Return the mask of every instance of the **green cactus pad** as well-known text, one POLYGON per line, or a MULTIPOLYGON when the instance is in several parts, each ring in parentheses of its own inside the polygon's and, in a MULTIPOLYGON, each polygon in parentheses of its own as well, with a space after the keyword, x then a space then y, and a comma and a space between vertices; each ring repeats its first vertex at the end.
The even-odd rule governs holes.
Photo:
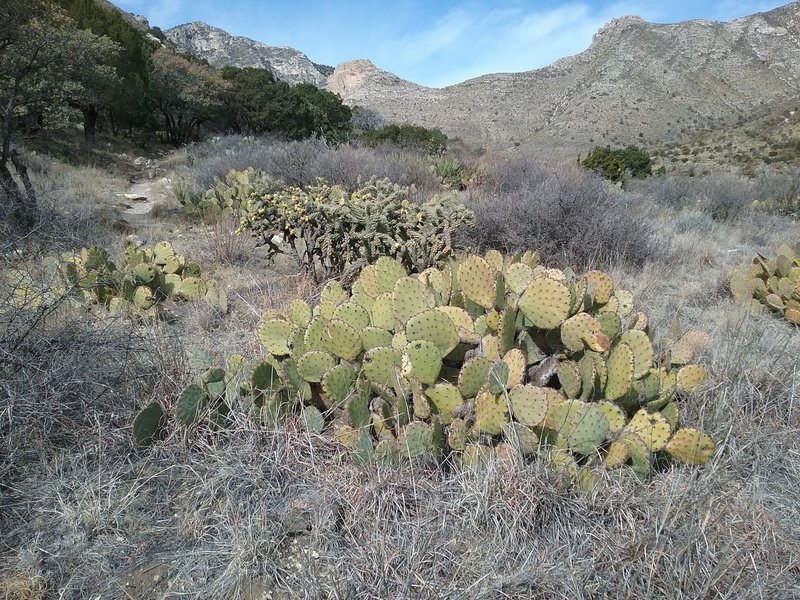
POLYGON ((393 259, 386 257, 380 257, 375 264, 376 268, 376 276, 378 288, 381 293, 387 292, 391 293, 396 283, 399 279, 408 275, 406 270, 401 263, 393 259))
POLYGON ((677 431, 666 445, 666 451, 673 456, 682 462, 688 464, 704 464, 712 457, 716 449, 714 442, 710 437, 700 431, 690 428, 685 428, 677 431))
POLYGON ((605 440, 608 433, 609 424, 606 418, 598 408, 596 404, 583 402, 578 400, 568 400, 557 407, 554 414, 554 430, 565 439, 570 448, 575 452, 581 454, 591 454, 596 452, 598 448, 605 440))
POLYGON ((353 286, 354 289, 358 288, 374 299, 380 295, 381 291, 378 284, 377 269, 376 265, 367 265, 360 273, 353 286))
POLYGON ((324 374, 335 366, 335 358, 326 352, 322 351, 311 351, 303 354, 297 361, 297 370, 300 376, 307 382, 317 383, 321 381, 324 374))
MULTIPOLYGON (((586 313, 581 312, 574 315, 562 323, 560 329, 561 340, 567 349, 572 352, 581 352, 584 348, 584 344, 591 339, 591 335, 602 332, 602 326, 599 320, 586 313)), ((608 347, 598 349, 594 348, 592 349, 598 351, 603 351, 608 349, 608 347)))
POLYGON ((586 400, 592 398, 595 388, 597 380, 597 374, 595 362, 591 355, 585 354, 578 363, 578 367, 581 383, 581 387, 580 400, 586 400))
POLYGON ((133 302, 136 307, 142 310, 146 310, 152 307, 154 303, 152 290, 148 287, 144 286, 138 286, 135 290, 133 298, 133 302))
POLYGON ((495 249, 489 249, 484 256, 485 261, 497 272, 501 272, 504 267, 504 258, 502 253, 495 249))
POLYGON ((506 269, 505 274, 506 286, 515 294, 519 296, 525 291, 534 278, 533 270, 527 265, 523 263, 513 263, 506 269))
POLYGON ((612 349, 606 364, 607 368, 607 379, 605 387, 605 395, 608 400, 616 400, 623 397, 630 391, 633 379, 634 371, 634 353, 628 345, 624 343, 620 343, 612 349))
POLYGON ((530 429, 520 423, 512 422, 506 424, 503 428, 503 434, 505 439, 524 456, 530 456, 536 453, 540 445, 540 441, 537 435, 530 429))
POLYGON ((597 403, 597 406, 601 413, 605 416, 609 426, 609 435, 615 435, 622 431, 625 427, 628 420, 626 415, 622 409, 615 403, 607 401, 602 401, 597 403))
POLYGON ((408 341, 426 340, 435 343, 443 357, 450 353, 458 344, 460 340, 456 326, 446 314, 434 309, 416 315, 409 320, 406 327, 406 336, 408 341))
POLYGON ((578 465, 574 458, 568 451, 559 449, 553 449, 547 455, 547 459, 548 467, 553 474, 560 478, 565 485, 571 485, 577 476, 578 470, 578 465))
POLYGON ((432 404, 435 410, 441 417, 444 424, 450 424, 453 419, 453 412, 463 404, 464 400, 457 388, 450 383, 444 382, 431 387, 426 390, 427 397, 432 404))
POLYGON ((579 398, 582 387, 582 381, 580 369, 578 363, 569 360, 560 362, 557 368, 557 375, 562 389, 567 398, 579 398))
POLYGON ((405 276, 396 281, 392 294, 392 303, 393 315, 398 322, 405 324, 412 317, 436 306, 436 301, 431 290, 418 280, 414 278, 405 276))
POLYGON ((395 319, 392 306, 393 301, 393 297, 391 293, 384 293, 378 296, 373 304, 371 312, 371 322, 373 326, 390 331, 395 331, 395 319))
POLYGON ((158 438, 166 422, 166 416, 163 408, 159 402, 152 402, 138 413, 135 418, 133 424, 133 436, 134 442, 137 446, 142 447, 150 445, 158 438))
POLYGON ((305 351, 321 350, 325 350, 325 346, 323 342, 323 335, 327 322, 324 318, 317 316, 318 317, 313 317, 304 332, 303 339, 303 346, 305 351))
POLYGON ((399 466, 401 462, 401 458, 404 454, 404 453, 397 441, 392 439, 382 439, 376 446, 374 452, 374 459, 377 464, 385 466, 399 466))
POLYGON ((287 313, 290 321, 297 326, 305 328, 309 325, 312 319, 312 309, 306 302, 300 299, 294 299, 289 304, 287 313))
POLYGON ((156 279, 158 272, 154 266, 149 264, 139 264, 134 267, 133 271, 134 277, 137 283, 145 285, 149 285, 156 279))
POLYGON ((490 435, 498 435, 502 433, 503 427, 509 422, 505 398, 499 395, 495 395, 488 391, 483 391, 478 394, 475 399, 475 424, 479 432, 490 435))
POLYGON ((322 388, 325 393, 335 404, 340 405, 345 402, 351 391, 356 379, 356 375, 352 367, 348 363, 335 366, 325 373, 322 379, 322 388))
POLYGON ((513 415, 516 420, 525 425, 531 427, 536 427, 542 424, 547 414, 548 408, 548 399, 547 392, 542 388, 530 385, 514 387, 509 393, 509 399, 513 415))
POLYGON ((586 273, 584 276, 594 291, 593 298, 595 304, 607 304, 611 299, 613 291, 613 280, 606 272, 594 270, 586 273))
POLYGON ((375 327, 365 327, 360 333, 363 347, 365 351, 376 347, 387 346, 391 346, 393 337, 392 333, 383 329, 375 327))
POLYGON ((493 361, 499 361, 501 358, 499 338, 495 335, 485 335, 480 342, 480 347, 485 357, 493 361))
POLYGON ((283 389, 284 385, 280 373, 273 362, 268 360, 257 365, 253 370, 251 374, 251 385, 255 395, 254 400, 257 404, 262 404, 264 399, 270 397, 276 392, 283 389))
POLYGON ((333 314, 333 319, 337 319, 345 322, 358 332, 370 325, 370 315, 365 308, 357 303, 351 301, 343 303, 337 306, 333 314))
POLYGON ((602 468, 609 470, 621 467, 626 464, 630 457, 629 445, 623 442, 617 441, 613 441, 609 446, 604 456, 601 464, 602 468))
POLYGON ((518 344, 520 348, 525 356, 526 363, 528 366, 536 364, 547 358, 545 354, 535 341, 528 331, 522 331, 518 337, 518 344))
POLYGON ((502 310, 497 335, 499 343, 499 352, 503 355, 515 347, 517 330, 516 328, 517 312, 512 307, 507 307, 502 310))
POLYGON ((383 385, 391 385, 397 380, 398 374, 402 361, 402 353, 395 348, 387 347, 378 347, 368 350, 365 354, 363 360, 362 367, 366 376, 370 381, 383 385))
POLYGON ((679 422, 679 412, 678 405, 674 402, 668 402, 661 408, 660 413, 666 418, 670 425, 671 430, 674 431, 678 428, 679 422))
POLYGON ((172 257, 176 255, 174 248, 170 242, 166 241, 163 241, 156 244, 153 249, 153 262, 157 265, 164 265, 172 257))
POLYGON ((507 365, 509 370, 507 382, 508 389, 521 385, 524 381, 526 365, 525 357, 521 350, 517 348, 512 348, 503 356, 502 361, 507 365))
POLYGON ((420 340, 408 342, 405 351, 412 368, 412 375, 422 383, 426 385, 431 385, 437 380, 442 366, 442 359, 439 348, 432 342, 420 340))
POLYGON ((451 319, 456 326, 461 341, 467 343, 473 344, 479 342, 481 336, 475 331, 475 324, 470 316, 463 308, 452 306, 440 306, 435 309, 444 313, 451 319))
POLYGON ((487 376, 487 388, 491 394, 502 394, 507 388, 509 372, 509 368, 507 364, 501 361, 492 363, 487 376))
POLYGON ((460 456, 458 464, 462 469, 485 470, 488 465, 492 457, 492 448, 481 444, 470 443, 465 446, 460 456))
POLYGON ((677 373, 676 383, 678 388, 686 392, 693 392, 707 381, 707 371, 702 365, 688 365, 681 368, 677 373))
POLYGON ((485 259, 471 254, 460 263, 458 271, 458 280, 461 290, 468 299, 480 306, 489 309, 494 306, 496 297, 496 283, 497 273, 485 259))
POLYGON ((405 426, 398 437, 398 443, 402 453, 406 457, 412 460, 417 458, 428 452, 433 451, 433 431, 430 425, 418 421, 414 421, 405 426))
POLYGON ((175 274, 180 273, 183 269, 185 264, 183 258, 175 255, 174 255, 167 258, 164 264, 161 268, 163 273, 168 274, 175 274))
POLYGON ((334 437, 337 442, 349 449, 353 449, 357 444, 360 436, 358 430, 349 425, 343 425, 334 430, 334 437))
POLYGON ((270 319, 268 320, 262 320, 258 327, 258 337, 265 349, 275 356, 285 356, 290 354, 289 341, 294 328, 293 324, 288 321, 276 319, 270 319))
POLYGON ((328 352, 339 358, 350 361, 354 360, 358 357, 362 350, 362 345, 359 333, 352 326, 341 320, 335 319, 328 322, 325 327, 322 337, 322 342, 328 352))
POLYGON ((650 339, 644 331, 630 330, 622 334, 620 341, 628 346, 633 351, 634 361, 634 378, 638 379, 648 374, 653 363, 654 351, 650 339))
POLYGON ((316 408, 312 406, 305 406, 301 412, 301 420, 306 431, 311 433, 320 434, 324 430, 325 424, 325 419, 321 412, 316 408))
POLYGON ((569 315, 571 297, 568 288, 559 282, 546 277, 540 277, 533 280, 523 294, 519 302, 519 308, 525 316, 534 326, 544 329, 556 329, 569 315))
POLYGON ((330 280, 324 287, 321 292, 319 303, 319 315, 328 320, 332 319, 335 311, 337 307, 347 301, 349 297, 338 281, 330 280))
POLYGON ((188 300, 198 300, 204 297, 207 291, 206 285, 204 281, 198 277, 184 277, 181 282, 179 293, 179 295, 188 300))
POLYGON ((217 309, 223 314, 228 312, 228 298, 225 289, 215 280, 208 280, 206 283, 206 290, 205 299, 209 304, 217 309))
POLYGON ((618 440, 621 443, 625 444, 628 450, 633 470, 642 481, 648 478, 652 470, 653 458, 646 445, 642 439, 637 435, 631 432, 623 431, 618 440))
POLYGON ((461 394, 465 398, 470 398, 475 396, 481 388, 487 384, 489 371, 492 365, 491 361, 484 357, 477 357, 465 362, 460 371, 458 379, 458 388, 461 394))
POLYGON ((187 426, 194 424, 200 415, 205 411, 208 401, 208 397, 204 389, 199 384, 191 384, 183 390, 178 399, 176 404, 175 413, 176 421, 180 424, 187 426))
POLYGON ((633 294, 630 291, 621 289, 614 292, 614 297, 616 297, 618 303, 617 312, 622 317, 626 317, 631 314, 635 305, 633 294))
POLYGON ((615 312, 602 312, 597 314, 596 318, 600 324, 602 332, 611 339, 616 339, 619 335, 622 329, 622 321, 619 315, 615 312))
POLYGON ((669 423, 665 417, 657 412, 653 413, 649 413, 644 409, 639 409, 627 425, 626 430, 638 435, 642 440, 647 448, 651 452, 656 452, 663 449, 670 437, 671 433, 671 428, 669 423))

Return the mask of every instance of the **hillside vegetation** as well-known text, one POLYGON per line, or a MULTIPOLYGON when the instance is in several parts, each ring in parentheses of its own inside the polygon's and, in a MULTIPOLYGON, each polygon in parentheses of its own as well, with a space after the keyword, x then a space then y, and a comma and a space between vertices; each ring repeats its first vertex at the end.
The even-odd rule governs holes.
POLYGON ((62 2, 0 3, 0 105, 13 107, 4 114, 0 204, 0 599, 69 599, 520 598, 787 599, 800 597, 800 412, 797 405, 797 358, 800 354, 800 174, 788 161, 753 164, 749 174, 697 163, 691 173, 652 151, 656 144, 582 147, 583 160, 543 161, 523 146, 504 152, 481 152, 432 128, 396 123, 363 134, 335 95, 307 85, 290 85, 257 68, 216 68, 178 53, 105 4, 62 2))

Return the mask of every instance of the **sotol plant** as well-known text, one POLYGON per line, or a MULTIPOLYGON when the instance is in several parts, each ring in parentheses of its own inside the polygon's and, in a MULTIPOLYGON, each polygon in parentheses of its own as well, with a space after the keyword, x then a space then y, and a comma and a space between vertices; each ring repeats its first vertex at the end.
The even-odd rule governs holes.
POLYGON ((690 362, 707 339, 695 331, 674 342, 668 354, 656 361, 645 314, 634 311, 632 294, 616 287, 608 274, 595 270, 579 276, 572 272, 542 268, 535 254, 506 257, 492 250, 483 257, 472 255, 411 277, 400 262, 384 257, 362 270, 349 294, 336 281, 326 284, 317 307, 295 299, 285 311, 264 314, 257 332, 270 357, 250 370, 248 404, 259 418, 274 421, 301 410, 302 420, 313 431, 329 429, 340 442, 352 450, 357 461, 395 464, 429 454, 465 465, 482 463, 493 453, 508 460, 539 455, 559 473, 590 487, 600 471, 624 473, 627 466, 643 479, 667 456, 692 465, 706 462, 715 452, 715 443, 700 430, 680 427, 679 405, 707 379, 704 367, 690 362))
POLYGON ((730 277, 730 288, 735 301, 749 304, 757 312, 768 310, 782 316, 788 321, 796 325, 800 325, 800 242, 793 246, 783 245, 778 248, 774 259, 758 254, 749 267, 741 267, 733 270, 730 277))

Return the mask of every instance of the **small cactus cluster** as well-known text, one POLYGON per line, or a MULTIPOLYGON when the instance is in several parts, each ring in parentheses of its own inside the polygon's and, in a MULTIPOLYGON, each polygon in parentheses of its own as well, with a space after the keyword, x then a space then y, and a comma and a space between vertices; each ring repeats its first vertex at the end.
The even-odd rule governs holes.
MULTIPOLYGON (((629 291, 616 288, 609 274, 595 270, 582 275, 539 266, 536 253, 506 257, 494 250, 483 256, 472 255, 410 277, 402 263, 384 256, 362 270, 349 293, 335 280, 324 287, 316 307, 296 298, 285 311, 265 312, 258 326, 258 337, 269 354, 266 361, 240 369, 249 385, 235 387, 260 419, 275 423, 298 412, 309 431, 331 430, 338 441, 350 448, 356 461, 396 464, 430 454, 466 466, 485 462, 493 453, 506 460, 540 455, 556 472, 581 485, 591 485, 600 471, 624 474, 626 466, 643 479, 667 456, 689 464, 704 464, 715 452, 715 442, 699 430, 679 426, 679 403, 708 378, 705 369, 691 361, 708 339, 702 332, 691 332, 675 340, 666 356, 656 358, 645 313, 634 311, 633 298, 629 291)), ((179 398, 175 413, 178 421, 187 424, 218 409, 223 383, 214 392, 203 382, 189 386, 179 398)), ((153 438, 153 424, 164 423, 164 409, 150 406, 137 416, 139 441, 153 438)), ((226 376, 216 372, 213 382, 227 382, 226 376)))
POLYGON ((275 192, 281 188, 281 183, 263 172, 251 167, 241 171, 235 170, 229 171, 223 179, 215 178, 214 187, 206 191, 203 195, 187 197, 180 199, 185 211, 190 218, 199 220, 211 216, 227 216, 239 218, 244 210, 249 199, 258 197, 264 194, 275 192))
POLYGON ((409 189, 384 180, 373 179, 352 193, 341 186, 331 186, 319 179, 316 185, 304 188, 288 187, 276 193, 268 193, 246 199, 247 213, 242 218, 240 231, 249 230, 265 244, 272 255, 291 249, 306 272, 319 281, 333 277, 346 278, 382 256, 398 259, 406 268, 417 272, 432 266, 439 266, 453 252, 452 237, 457 228, 474 224, 474 215, 452 196, 435 197, 418 205, 409 200, 409 189))
POLYGON ((178 255, 170 243, 165 241, 157 244, 152 248, 137 248, 130 243, 125 250, 121 267, 110 260, 108 250, 98 246, 82 249, 79 254, 45 258, 43 262, 44 269, 52 278, 54 288, 80 301, 88 301, 104 307, 113 312, 129 311, 145 316, 156 316, 155 304, 162 299, 169 297, 190 300, 204 299, 223 312, 227 312, 227 294, 215 279, 202 279, 199 264, 188 262, 182 255, 178 255))
POLYGON ((780 315, 793 324, 800 325, 800 243, 792 245, 782 245, 777 249, 776 258, 772 259, 760 254, 755 257, 751 265, 734 269, 730 277, 730 288, 735 301, 747 304, 756 312, 770 311, 780 315))

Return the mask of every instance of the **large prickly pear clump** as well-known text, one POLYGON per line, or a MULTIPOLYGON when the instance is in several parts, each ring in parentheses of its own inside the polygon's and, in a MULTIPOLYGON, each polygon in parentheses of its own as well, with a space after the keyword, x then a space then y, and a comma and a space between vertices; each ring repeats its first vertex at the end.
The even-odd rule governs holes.
POLYGON ((715 451, 714 441, 698 430, 680 427, 679 403, 706 380, 706 369, 690 362, 704 340, 697 331, 674 344, 669 355, 656 362, 645 315, 634 311, 631 293, 615 287, 610 276, 598 270, 582 274, 539 267, 536 254, 507 257, 493 250, 484 257, 472 255, 411 277, 401 263, 385 257, 362 270, 349 294, 336 282, 327 283, 315 308, 295 299, 285 313, 269 312, 261 320, 257 334, 271 357, 252 371, 254 405, 272 416, 298 409, 319 428, 321 415, 338 440, 350 447, 359 461, 397 462, 429 453, 465 464, 484 461, 493 451, 503 456, 541 456, 560 472, 590 483, 600 469, 612 471, 629 465, 640 477, 646 477, 660 457, 670 456, 689 464, 705 463, 715 451))
POLYGON ((800 325, 800 242, 793 246, 783 245, 777 248, 776 258, 772 259, 760 254, 755 257, 751 266, 734 269, 730 277, 730 289, 735 300, 749 305, 757 312, 768 310, 782 316, 788 321, 796 325, 800 325))

